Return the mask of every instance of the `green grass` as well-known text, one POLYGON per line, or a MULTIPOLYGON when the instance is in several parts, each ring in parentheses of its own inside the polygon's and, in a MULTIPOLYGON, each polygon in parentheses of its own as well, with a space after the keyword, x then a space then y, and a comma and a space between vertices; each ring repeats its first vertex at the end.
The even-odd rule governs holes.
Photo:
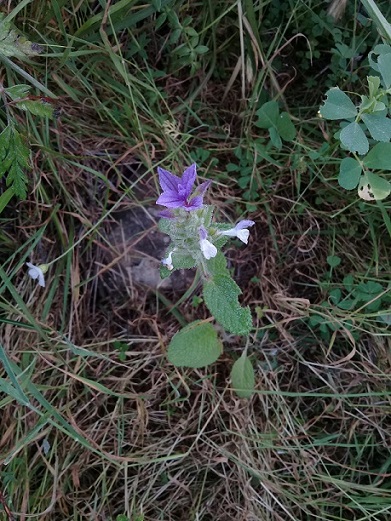
MULTIPOLYGON (((326 89, 337 84, 344 90, 360 90, 368 73, 365 56, 379 39, 375 30, 354 22, 359 2, 350 2, 339 22, 325 18, 326 4, 318 1, 232 2, 205 0, 191 4, 179 1, 23 2, 10 14, 16 27, 45 48, 43 55, 25 60, 3 59, 3 86, 33 81, 32 95, 57 97, 62 116, 53 121, 13 110, 11 114, 32 150, 27 200, 12 199, 0 215, 0 521, 29 519, 110 521, 351 520, 386 521, 390 516, 390 386, 389 325, 379 317, 389 311, 390 202, 368 203, 337 186, 337 166, 341 153, 333 136, 338 127, 316 117, 326 89), (160 165, 178 172, 196 160, 201 178, 214 180, 208 197, 224 220, 254 219, 249 246, 228 250, 230 264, 243 291, 242 303, 251 307, 255 325, 248 339, 222 333, 225 351, 216 364, 201 370, 177 369, 166 361, 167 344, 183 324, 209 316, 202 303, 191 298, 199 292, 198 280, 181 291, 166 289, 149 290, 135 281, 131 255, 148 258, 154 255, 139 248, 145 235, 154 237, 155 224, 133 236, 129 231, 131 212, 147 212, 153 224, 158 187, 156 168, 160 165), (267 132, 255 126, 257 108, 273 98, 290 114, 299 134, 280 150, 270 147, 267 132), (230 388, 229 369, 246 346, 256 371, 256 394, 249 400, 240 400, 230 388), (338 289, 345 299, 355 298, 367 282, 378 283, 382 288, 345 310, 335 298, 338 289), (24 263, 49 264, 45 290, 28 279, 24 263), (364 57, 345 61, 337 51, 341 41, 364 57), (192 29, 207 51, 190 60, 192 29), (341 263, 331 268, 328 256, 339 256, 341 263), (229 173, 228 164, 240 165, 239 171, 229 173), (242 181, 244 169, 249 169, 248 181, 242 181)), ((390 17, 388 2, 378 2, 384 14, 390 17)))

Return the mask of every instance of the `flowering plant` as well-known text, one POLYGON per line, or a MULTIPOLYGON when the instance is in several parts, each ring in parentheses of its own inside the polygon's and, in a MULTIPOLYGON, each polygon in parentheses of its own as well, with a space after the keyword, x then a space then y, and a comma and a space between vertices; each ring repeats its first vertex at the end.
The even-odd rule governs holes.
MULTIPOLYGON (((249 228, 256 224, 250 220, 242 220, 233 227, 229 224, 213 222, 213 206, 204 204, 203 198, 211 182, 207 181, 194 188, 197 176, 196 163, 184 170, 183 176, 179 177, 164 169, 158 168, 160 186, 163 191, 155 203, 167 207, 161 213, 162 218, 159 223, 160 230, 169 235, 171 240, 166 256, 162 261, 160 271, 162 278, 168 277, 176 269, 191 268, 196 267, 200 269, 203 285, 203 299, 207 307, 218 323, 231 334, 244 335, 249 334, 252 324, 250 309, 242 307, 237 298, 242 292, 230 275, 225 258, 221 249, 230 238, 237 238, 247 245, 250 233, 249 228)), ((175 366, 202 367, 216 361, 222 351, 222 344, 213 325, 208 322, 197 321, 190 324, 174 335, 168 350, 168 358, 175 366)), ((231 375, 233 385, 239 395, 244 397, 251 396, 254 383, 254 375, 251 363, 245 354, 235 362, 231 375)))

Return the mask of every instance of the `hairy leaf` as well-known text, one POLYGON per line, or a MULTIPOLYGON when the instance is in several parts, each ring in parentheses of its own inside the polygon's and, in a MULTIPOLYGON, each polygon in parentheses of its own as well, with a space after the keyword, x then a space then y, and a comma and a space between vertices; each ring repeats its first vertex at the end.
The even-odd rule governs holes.
POLYGON ((16 57, 22 59, 31 56, 38 55, 42 51, 42 47, 35 43, 29 41, 25 38, 19 35, 17 31, 11 28, 11 24, 3 21, 4 14, 0 20, 0 54, 1 54, 7 57, 16 57))
POLYGON ((168 352, 168 360, 174 365, 178 367, 184 367, 199 368, 204 367, 215 362, 223 351, 222 342, 218 339, 216 331, 211 324, 198 320, 186 326, 174 335, 169 345, 168 352))
POLYGON ((249 398, 253 395, 255 386, 255 376, 253 367, 251 362, 247 356, 243 353, 242 355, 234 364, 231 371, 231 378, 232 386, 238 396, 242 398, 249 398))
POLYGON ((250 309, 241 307, 238 300, 238 296, 241 292, 240 289, 230 276, 226 275, 217 275, 204 284, 203 294, 205 303, 211 313, 224 328, 233 334, 244 335, 248 334, 252 326, 252 321, 250 309))
POLYGON ((8 96, 13 100, 24 98, 28 95, 31 87, 29 85, 23 84, 18 84, 11 87, 6 88, 5 91, 8 96))
POLYGON ((34 115, 45 117, 53 118, 55 109, 52 104, 42 100, 37 101, 35 100, 26 100, 20 101, 16 100, 15 105, 22 110, 27 111, 34 115))

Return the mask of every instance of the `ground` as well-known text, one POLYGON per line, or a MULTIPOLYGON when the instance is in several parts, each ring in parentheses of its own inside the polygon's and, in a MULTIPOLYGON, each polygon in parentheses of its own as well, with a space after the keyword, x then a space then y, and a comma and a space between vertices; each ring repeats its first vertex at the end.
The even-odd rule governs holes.
MULTIPOLYGON (((365 202, 337 185, 337 169, 342 153, 334 136, 338 126, 320 119, 317 113, 329 86, 338 85, 347 92, 361 92, 368 72, 367 53, 380 40, 375 27, 364 25, 365 11, 355 2, 349 3, 338 22, 327 16, 325 2, 185 2, 114 2, 26 2, 1 7, 28 38, 44 46, 44 52, 27 60, 3 60, 3 85, 30 83, 29 75, 49 88, 60 116, 44 118, 11 108, 11 115, 30 149, 27 198, 13 198, 1 214, 0 323, 1 358, 0 375, 0 520, 168 521, 388 520, 390 515, 390 436, 389 261, 390 241, 389 202, 365 202), (230 271, 242 290, 241 304, 250 306, 254 327, 247 337, 228 334, 216 323, 225 350, 217 362, 203 369, 176 368, 166 359, 167 348, 175 332, 194 319, 210 319, 194 269, 161 282, 158 265, 166 253, 167 239, 157 228, 158 165, 180 174, 191 162, 197 162, 200 180, 213 180, 205 200, 216 207, 216 219, 234 223, 243 218, 255 220, 248 246, 232 240, 225 248, 230 271), (269 100, 277 100, 281 111, 287 111, 296 128, 296 137, 275 148, 266 130, 256 125, 258 109, 269 100), (256 373, 256 389, 251 399, 240 399, 231 387, 230 369, 246 347, 256 373), (25 261, 49 265, 44 289, 28 278, 25 261)), ((388 2, 378 2, 386 16, 388 2)), ((36 97, 43 95, 33 82, 36 97)))

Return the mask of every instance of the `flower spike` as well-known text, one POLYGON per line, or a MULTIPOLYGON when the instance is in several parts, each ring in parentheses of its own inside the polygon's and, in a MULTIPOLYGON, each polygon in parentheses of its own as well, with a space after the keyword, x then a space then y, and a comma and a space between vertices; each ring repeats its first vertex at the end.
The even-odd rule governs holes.
POLYGON ((203 196, 211 181, 204 182, 197 188, 191 197, 197 174, 195 163, 186 168, 181 178, 178 177, 168 171, 158 167, 159 181, 163 192, 155 203, 170 208, 182 208, 187 211, 197 210, 203 207, 203 196))

